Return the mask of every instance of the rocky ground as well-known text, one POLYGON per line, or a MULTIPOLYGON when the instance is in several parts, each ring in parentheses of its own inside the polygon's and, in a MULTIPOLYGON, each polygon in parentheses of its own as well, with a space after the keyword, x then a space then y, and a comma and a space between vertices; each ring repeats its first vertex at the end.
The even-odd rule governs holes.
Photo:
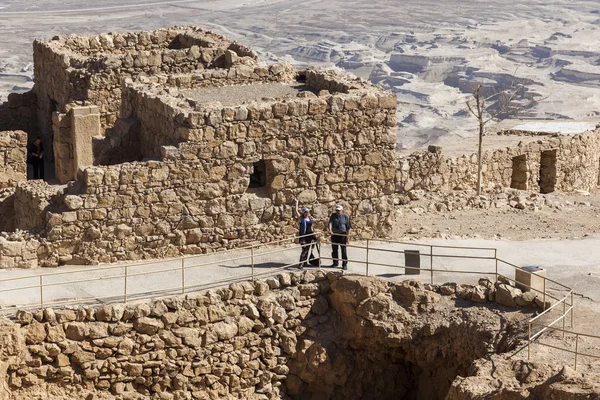
MULTIPOLYGON (((583 192, 570 194, 539 194, 510 189, 500 189, 477 196, 474 191, 456 191, 449 193, 426 193, 417 191, 410 193, 398 222, 394 235, 398 239, 420 241, 431 238, 454 239, 488 239, 502 241, 518 241, 538 239, 548 240, 553 239, 574 240, 589 237, 597 237, 600 232, 600 194, 583 192)), ((579 295, 575 297, 574 332, 597 335, 600 330, 600 305, 597 299, 579 295)), ((531 359, 556 365, 574 366, 574 354, 556 350, 546 346, 535 345, 531 359)), ((559 331, 546 334, 541 342, 555 346, 575 349, 575 335, 563 335, 559 331)), ((578 345, 578 351, 599 356, 600 340, 580 337, 578 345)), ((600 368, 599 360, 579 357, 578 371, 595 372, 600 368)), ((590 278, 592 272, 573 271, 573 276, 563 283, 572 286, 577 293, 578 285, 587 277, 578 277, 582 273, 590 278)), ((527 358, 527 349, 522 349, 520 356, 527 358)), ((569 328, 570 322, 568 318, 565 326, 569 328)), ((567 370, 566 375, 576 373, 567 370)))
POLYGON ((421 191, 412 191, 404 200, 405 204, 394 233, 395 238, 409 239, 440 238, 446 239, 475 238, 506 240, 557 239, 576 239, 600 233, 600 194, 583 192, 568 195, 560 194, 540 194, 512 189, 499 189, 477 196, 475 191, 455 191, 448 193, 428 193, 421 191))

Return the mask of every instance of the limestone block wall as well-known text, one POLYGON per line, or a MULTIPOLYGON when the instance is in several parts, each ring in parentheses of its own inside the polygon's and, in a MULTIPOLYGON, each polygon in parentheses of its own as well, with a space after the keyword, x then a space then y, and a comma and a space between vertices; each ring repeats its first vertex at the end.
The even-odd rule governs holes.
POLYGON ((132 399, 168 391, 184 399, 194 392, 194 398, 229 398, 248 399, 271 398, 285 395, 284 382, 289 371, 287 361, 295 353, 298 338, 306 329, 304 322, 311 319, 313 327, 329 319, 323 315, 330 309, 326 296, 330 291, 330 280, 321 272, 298 274, 284 274, 261 281, 236 283, 224 288, 134 305, 113 305, 57 310, 49 309, 19 313, 17 320, 22 329, 21 353, 9 358, 4 355, 0 362, 7 371, 5 384, 18 395, 20 389, 57 382, 77 390, 108 391, 115 395, 129 394, 132 399))
MULTIPOLYGON (((496 185, 546 193, 553 191, 570 192, 578 189, 590 191, 596 188, 598 184, 600 164, 600 128, 595 131, 571 136, 551 137, 524 145, 484 153, 482 167, 484 188, 492 188, 496 185)), ((433 146, 430 151, 416 152, 399 160, 399 169, 396 176, 396 181, 400 191, 407 191, 413 189, 436 190, 446 190, 475 188, 477 180, 477 153, 449 159, 443 157, 443 151, 433 146)))
MULTIPOLYGON (((194 140, 194 130, 205 124, 206 117, 204 110, 195 113, 195 102, 176 95, 178 89, 191 89, 209 86, 213 87, 274 82, 294 82, 297 72, 288 63, 273 64, 270 68, 244 65, 226 69, 214 69, 187 75, 156 76, 152 84, 128 81, 123 87, 124 91, 120 116, 125 119, 133 119, 139 122, 138 140, 141 153, 144 157, 160 157, 160 146, 173 145, 183 141, 194 140)), ((215 117, 208 122, 209 126, 216 127, 216 125, 236 121, 240 122, 248 119, 248 111, 240 111, 237 116, 225 116, 225 121, 221 114, 235 112, 235 108, 228 108, 226 112, 218 102, 212 112, 215 117)))
POLYGON ((17 232, 9 233, 3 232, 0 236, 0 265, 4 268, 35 268, 39 266, 38 259, 38 251, 40 248, 40 242, 36 236, 21 232, 17 232))
POLYGON ((27 179, 27 170, 26 157, 28 141, 27 133, 20 131, 0 131, 0 188, 15 187, 18 183, 27 179))
POLYGON ((20 184, 16 187, 14 215, 16 228, 25 231, 32 231, 39 232, 45 229, 46 212, 51 208, 51 204, 58 201, 57 196, 60 200, 62 191, 58 186, 51 186, 41 180, 32 180, 20 184))
POLYGON ((56 37, 51 41, 34 41, 34 61, 35 89, 38 99, 40 127, 44 135, 49 138, 51 132, 51 114, 55 111, 65 112, 67 103, 80 102, 84 105, 96 105, 100 108, 102 128, 110 127, 114 124, 120 104, 121 94, 120 79, 160 73, 180 73, 217 66, 227 66, 233 63, 254 63, 257 55, 249 49, 217 34, 196 27, 174 27, 149 32, 115 33, 93 36, 80 36, 56 37))
POLYGON ((32 135, 37 135, 38 131, 37 118, 37 107, 36 96, 34 91, 23 93, 10 93, 8 97, 8 101, 0 104, 0 131, 8 131, 21 130, 27 132, 32 135))
POLYGON ((100 137, 100 114, 97 106, 78 106, 68 105, 68 111, 64 113, 55 112, 53 116, 53 129, 54 133, 53 144, 55 168, 55 177, 61 184, 76 179, 77 172, 81 167, 94 165, 93 144, 93 137, 100 137))

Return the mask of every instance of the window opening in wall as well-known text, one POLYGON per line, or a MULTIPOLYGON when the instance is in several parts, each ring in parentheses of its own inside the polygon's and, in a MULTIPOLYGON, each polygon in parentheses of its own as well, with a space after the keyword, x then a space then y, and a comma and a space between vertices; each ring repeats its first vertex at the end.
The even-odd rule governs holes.
POLYGON ((513 157, 512 162, 512 172, 511 183, 510 187, 516 189, 523 190, 527 190, 527 181, 528 177, 527 166, 527 158, 525 154, 519 156, 513 157))
POLYGON ((260 160, 260 161, 253 163, 253 170, 250 176, 249 188, 261 188, 266 186, 267 181, 266 170, 266 166, 264 160, 260 160))
POLYGON ((540 162, 539 181, 540 193, 544 194, 553 192, 555 189, 557 178, 557 150, 548 150, 546 151, 542 151, 541 156, 540 162))

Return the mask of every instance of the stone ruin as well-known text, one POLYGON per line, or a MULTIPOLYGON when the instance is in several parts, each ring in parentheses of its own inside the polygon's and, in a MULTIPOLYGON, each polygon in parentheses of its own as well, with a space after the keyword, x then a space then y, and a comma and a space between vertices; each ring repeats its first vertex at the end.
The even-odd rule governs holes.
POLYGON ((287 273, 254 282, 242 282, 185 296, 164 298, 137 304, 121 304, 21 311, 11 320, 3 319, 0 325, 0 386, 4 399, 241 399, 367 399, 466 400, 486 398, 505 399, 551 398, 557 400, 596 398, 600 392, 592 383, 570 370, 512 359, 508 356, 527 340, 526 328, 519 321, 536 311, 532 303, 521 311, 501 306, 491 306, 490 300, 505 303, 504 284, 481 280, 478 286, 449 284, 433 287, 413 280, 399 283, 329 272, 308 271, 303 273, 287 273))
MULTIPOLYGON (((279 239, 296 231, 292 205, 295 198, 310 208, 321 229, 336 203, 344 204, 360 237, 384 236, 395 221, 396 207, 413 190, 442 191, 476 186, 476 156, 446 158, 437 146, 402 157, 396 156, 396 96, 354 77, 333 71, 297 70, 285 63, 262 65, 252 50, 215 33, 192 27, 176 27, 149 32, 115 33, 87 37, 69 36, 34 42, 35 82, 33 92, 9 95, 9 102, 0 106, 0 250, 0 265, 5 268, 86 264, 197 254, 279 239), (25 181, 25 134, 30 142, 39 135, 44 143, 47 181, 25 181)), ((484 182, 487 187, 501 186, 545 192, 596 188, 600 163, 600 130, 575 136, 542 138, 537 142, 484 154, 484 182)))

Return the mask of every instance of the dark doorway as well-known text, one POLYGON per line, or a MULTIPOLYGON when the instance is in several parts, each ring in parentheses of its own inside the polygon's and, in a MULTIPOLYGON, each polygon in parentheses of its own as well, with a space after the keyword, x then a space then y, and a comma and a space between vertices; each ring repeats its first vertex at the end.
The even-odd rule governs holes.
POLYGON ((516 189, 523 190, 527 190, 528 171, 527 170, 527 156, 524 154, 519 156, 513 157, 512 162, 512 172, 511 183, 510 187, 516 189))
POLYGON ((557 178, 557 150, 548 150, 546 151, 542 151, 541 155, 540 164, 539 179, 540 193, 544 194, 553 192, 555 189, 557 178))

